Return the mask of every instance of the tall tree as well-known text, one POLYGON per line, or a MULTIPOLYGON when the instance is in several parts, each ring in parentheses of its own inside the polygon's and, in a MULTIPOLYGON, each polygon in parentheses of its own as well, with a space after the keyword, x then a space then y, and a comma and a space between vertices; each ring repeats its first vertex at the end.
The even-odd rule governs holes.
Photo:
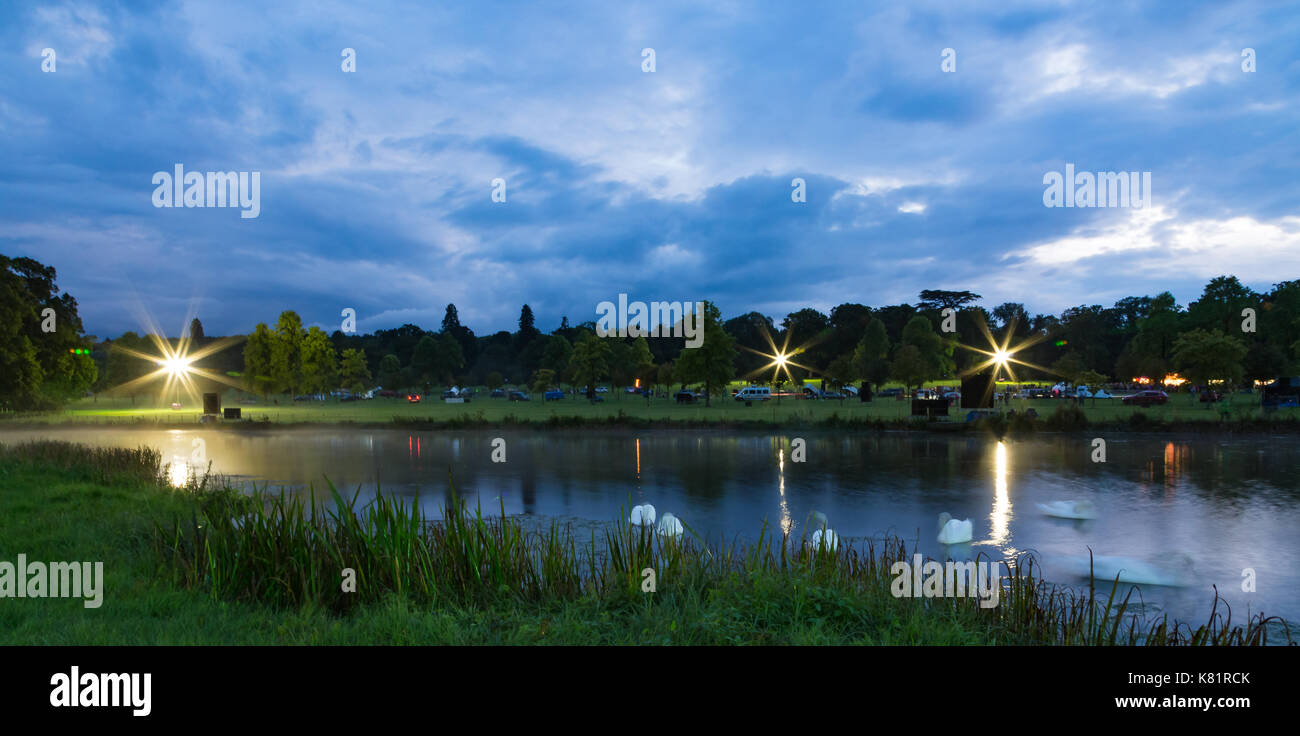
POLYGON ((877 387, 888 378, 889 372, 887 357, 889 351, 890 343, 883 321, 873 318, 865 329, 863 336, 854 351, 852 357, 853 368, 855 373, 870 384, 877 387))
POLYGON ((454 384, 457 378, 465 368, 465 359, 459 343, 450 335, 445 333, 437 339, 437 355, 435 371, 436 377, 446 385, 454 384))
POLYGON ((1194 329, 1180 336, 1175 342, 1173 348, 1173 362, 1180 372, 1194 384, 1204 386, 1209 384, 1210 380, 1223 379, 1229 386, 1238 383, 1243 375, 1243 361, 1247 353, 1247 348, 1244 342, 1219 330, 1208 331, 1200 329, 1194 329))
POLYGON ((11 258, 0 255, 0 397, 0 407, 11 409, 51 408, 82 394, 93 384, 97 376, 97 368, 88 352, 91 344, 82 337, 82 323, 77 311, 77 301, 67 293, 59 294, 56 285, 56 270, 29 258, 11 258))
POLYGON ((954 368, 952 357, 954 346, 953 342, 944 338, 934 331, 929 319, 920 314, 908 321, 902 332, 901 343, 915 347, 921 359, 926 364, 925 379, 933 379, 948 375, 954 368))
POLYGON ((277 321, 272 343, 270 371, 275 390, 280 391, 288 391, 290 395, 296 394, 302 380, 302 344, 306 334, 300 318, 294 311, 283 311, 277 321))
POLYGON ((965 305, 982 299, 981 295, 968 291, 922 290, 919 295, 920 299, 916 308, 921 311, 940 310, 947 308, 956 310, 965 305))
POLYGON ((264 398, 273 385, 271 366, 273 347, 275 336, 265 323, 259 323, 247 338, 244 346, 243 355, 244 359, 243 380, 246 390, 262 394, 264 398))
POLYGON ((1214 278, 1205 286, 1201 298, 1188 305, 1187 322, 1190 327, 1206 330, 1218 330, 1226 334, 1240 334, 1241 313, 1244 308, 1259 306, 1261 300, 1260 295, 1242 284, 1235 276, 1220 276, 1214 278))
POLYGON ((906 387, 911 388, 919 388, 930 376, 931 364, 916 346, 911 344, 900 346, 891 365, 891 375, 906 387))
POLYGON ((570 358, 569 369, 574 385, 586 386, 588 398, 595 396, 596 382, 608 375, 609 369, 610 348, 606 340, 589 333, 584 335, 574 347, 570 358))
POLYGON ((402 383, 402 367, 399 359, 395 354, 389 353, 381 359, 379 367, 379 380, 382 386, 387 390, 397 390, 402 383))
POLYGON ((421 385, 427 394, 432 384, 436 380, 439 367, 438 348, 437 342, 431 335, 425 335, 415 346, 412 357, 411 366, 414 379, 421 385))
POLYGON ((704 301, 704 325, 703 342, 699 347, 684 350, 677 362, 676 370, 686 381, 704 383, 706 394, 706 407, 710 404, 712 397, 717 390, 724 388, 735 376, 735 356, 734 339, 723 330, 718 308, 709 301, 704 301))
POLYGON ((367 365, 364 351, 349 348, 342 352, 339 370, 340 377, 344 387, 355 393, 359 393, 365 390, 365 384, 371 380, 371 374, 367 365))
POLYGON ((338 368, 335 350, 327 334, 318 327, 314 326, 308 330, 301 347, 301 372, 300 385, 312 393, 324 393, 335 386, 338 375, 338 368))

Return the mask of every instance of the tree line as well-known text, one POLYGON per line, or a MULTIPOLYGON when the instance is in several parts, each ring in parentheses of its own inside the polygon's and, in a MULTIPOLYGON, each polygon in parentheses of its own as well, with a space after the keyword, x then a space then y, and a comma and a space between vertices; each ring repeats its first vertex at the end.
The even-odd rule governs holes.
MULTIPOLYGON (((285 311, 273 325, 257 324, 242 348, 217 352, 203 360, 206 369, 240 378, 247 389, 259 393, 318 393, 340 387, 357 391, 377 385, 398 390, 450 385, 525 386, 535 389, 566 385, 578 388, 595 384, 720 387, 735 379, 767 383, 779 375, 772 366, 774 352, 789 353, 791 380, 823 379, 833 386, 861 381, 877 386, 890 381, 909 386, 956 377, 988 359, 982 351, 1006 344, 1016 351, 1012 369, 1021 381, 1066 380, 1078 383, 1128 382, 1140 376, 1158 380, 1173 372, 1198 385, 1217 379, 1236 384, 1300 373, 1300 280, 1284 281, 1258 293, 1232 275, 1212 278, 1195 301, 1180 306, 1171 293, 1126 297, 1109 306, 1080 304, 1057 315, 1029 313, 1021 302, 980 307, 981 295, 968 291, 924 290, 916 303, 872 307, 857 303, 840 304, 825 313, 809 307, 787 314, 780 322, 754 311, 723 320, 716 305, 707 303, 704 346, 684 351, 684 339, 671 337, 597 338, 593 320, 572 326, 566 317, 549 333, 538 328, 529 305, 522 305, 516 329, 480 336, 461 323, 455 304, 448 304, 439 330, 427 330, 412 324, 361 335, 305 327, 297 313, 285 311)), ((151 338, 131 332, 103 342, 83 334, 75 298, 57 291, 55 270, 29 258, 0 258, 0 409, 15 410, 49 408, 94 390, 115 389, 158 368, 117 347, 152 354, 151 338)), ((197 348, 210 341, 195 318, 187 338, 197 348)), ((127 390, 133 394, 157 389, 138 384, 127 390)))
MULTIPOLYGON (((336 331, 328 338, 340 355, 349 349, 367 357, 370 372, 383 387, 423 387, 459 385, 519 385, 541 390, 553 386, 585 387, 593 384, 718 387, 737 379, 759 382, 823 379, 832 387, 861 381, 876 386, 892 381, 913 388, 930 381, 956 378, 988 361, 988 352, 1005 345, 1015 353, 1011 369, 1021 381, 1065 380, 1076 383, 1129 382, 1143 376, 1158 382, 1173 372, 1198 385, 1221 379, 1231 384, 1292 374, 1300 363, 1300 281, 1280 282, 1263 294, 1251 290, 1233 276, 1211 278, 1198 299, 1182 307, 1169 292, 1121 299, 1111 306, 1079 305, 1056 315, 1030 314, 1022 303, 1007 302, 988 309, 977 304, 983 297, 971 291, 923 290, 917 303, 871 307, 856 303, 843 303, 824 313, 809 307, 787 314, 780 324, 755 311, 722 321, 717 306, 707 302, 703 347, 685 351, 682 337, 597 338, 593 321, 571 326, 567 318, 547 334, 537 328, 529 305, 522 306, 517 329, 479 337, 460 322, 455 304, 448 305, 439 331, 430 331, 411 324, 359 336, 336 331), (791 362, 779 372, 772 367, 774 353, 787 353, 791 362)), ((283 364, 278 374, 270 370, 256 375, 278 376, 280 391, 289 388, 283 364)), ((250 339, 250 348, 274 340, 254 337, 271 331, 262 324, 250 339)))

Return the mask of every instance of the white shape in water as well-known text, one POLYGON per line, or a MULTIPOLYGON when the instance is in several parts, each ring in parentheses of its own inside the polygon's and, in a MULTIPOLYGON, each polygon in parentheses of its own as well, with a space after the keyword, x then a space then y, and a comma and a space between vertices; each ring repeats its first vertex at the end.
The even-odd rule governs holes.
POLYGON ((630 517, 630 524, 638 526, 649 526, 654 524, 656 517, 656 512, 654 506, 649 504, 635 506, 632 510, 630 517))
POLYGON ((969 519, 961 520, 954 519, 950 514, 944 512, 939 515, 939 525, 938 542, 942 544, 958 544, 972 541, 973 525, 969 519))
POLYGON ((812 533, 809 545, 814 551, 820 549, 824 543, 827 551, 834 552, 837 548, 838 541, 837 536, 833 530, 829 529, 822 530, 818 529, 812 533))
MULTIPOLYGON (((1174 587, 1181 587, 1193 584, 1193 572, 1190 559, 1185 555, 1173 555, 1174 562, 1168 566, 1157 565, 1133 558, 1114 556, 1094 556, 1092 558, 1092 576, 1097 582, 1116 581, 1117 575, 1120 583, 1156 585, 1174 587)), ((1089 577, 1089 560, 1086 556, 1066 560, 1066 567, 1071 573, 1084 578, 1089 577)))
POLYGON ((1093 502, 1085 500, 1083 501, 1067 500, 1065 501, 1054 501, 1049 503, 1036 505, 1045 515, 1058 518, 1081 520, 1088 520, 1097 518, 1097 512, 1093 502))
POLYGON ((666 512, 660 520, 658 527, 658 534, 666 536, 680 537, 683 533, 683 525, 672 513, 666 512))

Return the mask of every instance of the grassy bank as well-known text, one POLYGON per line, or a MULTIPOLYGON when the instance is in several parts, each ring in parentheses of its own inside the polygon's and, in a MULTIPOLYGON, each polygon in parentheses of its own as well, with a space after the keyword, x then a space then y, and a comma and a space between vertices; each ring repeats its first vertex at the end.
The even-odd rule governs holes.
POLYGON ((973 599, 895 598, 889 591, 891 563, 909 556, 898 540, 852 549, 811 551, 797 540, 764 533, 757 545, 706 548, 688 533, 679 543, 617 524, 601 540, 570 537, 561 526, 530 534, 510 520, 486 519, 466 508, 453 509, 445 523, 430 523, 411 508, 382 502, 363 511, 341 495, 327 508, 306 509, 275 495, 249 496, 199 480, 182 490, 170 489, 160 478, 159 456, 151 450, 99 450, 57 442, 0 447, 0 560, 103 560, 106 580, 103 606, 87 610, 80 599, 0 599, 0 644, 288 643, 840 644, 845 643, 954 644, 1125 643, 1147 636, 1152 643, 1262 644, 1273 621, 1230 622, 1217 620, 1196 630, 1169 622, 1147 622, 1134 628, 1122 602, 1053 588, 1034 578, 1027 560, 993 609, 980 609, 973 599), (643 592, 641 570, 657 570, 656 592, 643 592), (342 590, 344 567, 355 571, 355 593, 342 590))
MULTIPOLYGON (((245 421, 217 423, 223 428, 250 430, 307 425, 347 425, 370 428, 393 427, 428 429, 512 426, 531 427, 589 427, 617 426, 647 428, 773 429, 778 428, 925 429, 925 421, 910 418, 910 402, 887 399, 870 402, 844 401, 773 400, 747 407, 743 403, 724 399, 707 408, 701 404, 677 404, 670 400, 611 395, 605 402, 593 404, 581 399, 521 402, 481 398, 466 404, 447 404, 434 400, 414 404, 393 399, 347 402, 338 401, 241 405, 245 421)), ((1114 431, 1241 432, 1300 432, 1300 410, 1291 408, 1265 414, 1249 396, 1237 396, 1228 404, 1203 404, 1180 394, 1163 406, 1140 408, 1125 406, 1114 399, 1079 405, 1059 400, 1014 400, 1010 406, 1020 418, 993 421, 992 428, 1014 433, 1092 429, 1114 431), (1039 416, 1033 420, 1023 418, 1030 408, 1039 416)), ((180 410, 132 404, 127 399, 80 400, 62 412, 0 416, 0 427, 64 424, 195 425, 199 419, 199 406, 185 406, 180 410)), ((955 407, 949 412, 952 419, 963 420, 968 412, 955 407)))

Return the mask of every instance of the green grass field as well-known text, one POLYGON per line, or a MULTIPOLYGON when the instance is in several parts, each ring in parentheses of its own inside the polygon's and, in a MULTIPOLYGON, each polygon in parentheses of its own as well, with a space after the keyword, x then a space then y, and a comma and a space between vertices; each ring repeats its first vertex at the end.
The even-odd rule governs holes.
MULTIPOLYGON (((404 399, 381 398, 351 402, 328 401, 292 402, 280 396, 277 403, 240 404, 232 393, 223 398, 223 406, 240 406, 245 420, 279 423, 341 423, 382 424, 400 420, 442 422, 543 422, 561 417, 595 421, 623 414, 633 420, 735 423, 814 423, 834 418, 851 421, 903 421, 910 415, 910 401, 887 398, 864 403, 854 399, 817 401, 791 398, 774 399, 748 406, 730 399, 719 399, 707 407, 703 404, 678 404, 672 400, 611 393, 600 403, 593 404, 580 397, 545 402, 539 395, 527 403, 481 397, 464 404, 447 404, 435 397, 413 405, 404 399)), ((1236 395, 1218 404, 1200 403, 1191 395, 1174 394, 1167 405, 1141 409, 1122 405, 1119 399, 1085 400, 1081 407, 1091 423, 1124 422, 1135 413, 1142 413, 1155 422, 1212 422, 1227 418, 1238 422, 1264 417, 1256 395, 1236 395)), ((179 411, 141 399, 103 398, 83 399, 58 412, 12 416, 8 419, 41 423, 150 422, 188 424, 197 423, 202 407, 188 400, 179 411)), ((1020 413, 1031 407, 1044 419, 1067 401, 1057 400, 1012 400, 1010 407, 1020 413)), ((1281 420, 1300 419, 1300 409, 1283 409, 1266 416, 1281 420)), ((962 419, 967 412, 955 406, 949 416, 962 419)))

